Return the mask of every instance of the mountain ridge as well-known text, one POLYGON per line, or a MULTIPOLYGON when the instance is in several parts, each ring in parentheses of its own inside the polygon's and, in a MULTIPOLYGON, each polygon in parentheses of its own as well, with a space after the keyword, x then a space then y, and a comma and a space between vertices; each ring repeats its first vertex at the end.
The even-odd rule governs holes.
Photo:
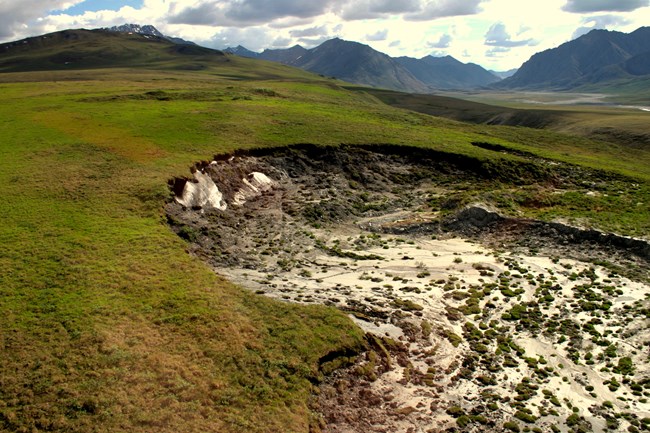
POLYGON ((494 85, 494 87, 504 89, 553 90, 571 90, 585 85, 605 83, 616 80, 627 79, 650 74, 650 27, 641 27, 633 32, 626 33, 604 30, 594 30, 578 38, 554 48, 537 53, 524 63, 514 75, 494 85))
POLYGON ((463 63, 451 56, 436 57, 430 55, 419 59, 408 57, 399 57, 395 59, 404 66, 421 81, 435 88, 448 89, 459 89, 471 87, 477 88, 486 86, 500 80, 500 78, 476 64, 472 63, 463 63))
POLYGON ((427 93, 435 90, 472 89, 486 86, 500 80, 498 76, 473 63, 463 63, 450 56, 440 57, 426 56, 420 59, 405 57, 394 58, 358 42, 348 41, 338 38, 333 38, 312 49, 307 49, 299 45, 286 49, 267 49, 260 53, 254 52, 240 45, 234 48, 228 47, 223 51, 241 56, 277 62, 358 84, 384 88, 392 90, 421 93, 427 93))
POLYGON ((227 60, 223 52, 195 45, 177 44, 166 38, 147 34, 108 31, 103 29, 70 29, 2 44, 0 44, 0 72, 15 72, 126 67, 131 68, 142 67, 156 69, 172 69, 193 70, 202 69, 227 60))
MULTIPOLYGON (((235 55, 276 62, 356 84, 412 93, 430 93, 440 90, 474 90, 478 89, 513 90, 587 91, 596 92, 619 88, 643 88, 645 82, 650 80, 650 27, 642 27, 630 33, 601 30, 594 30, 574 40, 535 54, 510 77, 500 80, 497 74, 472 63, 463 63, 450 56, 441 57, 427 56, 420 58, 403 57, 393 58, 362 43, 333 38, 312 49, 307 49, 299 45, 284 49, 267 49, 258 54, 241 46, 224 50, 235 55)), ((223 52, 199 46, 192 42, 164 35, 151 25, 125 24, 121 26, 94 30, 74 29, 61 31, 0 45, 0 72, 70 68, 123 67, 160 67, 164 61, 173 63, 175 68, 202 68, 212 61, 210 57, 217 54, 223 57, 223 52), (186 59, 191 55, 193 61, 182 67, 179 53, 186 59), (146 41, 157 44, 151 51, 141 44, 146 41), (110 39, 99 35, 121 35, 123 37, 110 39), (162 56, 154 56, 160 49, 162 56), (162 41, 171 46, 161 46, 162 41)))
POLYGON ((332 76, 347 82, 397 90, 403 89, 412 92, 424 93, 430 90, 426 84, 421 82, 409 71, 389 56, 379 52, 366 45, 356 42, 346 41, 336 38, 325 42, 314 49, 309 50, 289 64, 306 70, 328 76, 332 76))
POLYGON ((100 30, 122 33, 133 33, 150 36, 154 36, 165 39, 180 45, 197 45, 196 43, 176 37, 165 35, 152 25, 145 25, 124 23, 126 24, 103 28, 100 30))

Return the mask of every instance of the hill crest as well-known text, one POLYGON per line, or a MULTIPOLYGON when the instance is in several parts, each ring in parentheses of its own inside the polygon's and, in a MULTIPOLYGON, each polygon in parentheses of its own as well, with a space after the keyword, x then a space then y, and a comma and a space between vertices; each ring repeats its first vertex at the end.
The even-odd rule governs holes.
POLYGON ((169 40, 174 43, 184 45, 197 45, 193 42, 187 41, 181 38, 165 35, 152 25, 131 24, 127 23, 122 25, 99 29, 113 32, 124 33, 132 33, 151 36, 154 36, 169 40))
POLYGON ((202 69, 215 62, 220 62, 225 59, 224 52, 194 45, 183 45, 175 43, 166 38, 148 34, 116 32, 100 29, 91 30, 83 29, 70 29, 25 39, 0 45, 0 72, 14 72, 111 68, 119 67, 136 68, 155 68, 190 70, 202 69))

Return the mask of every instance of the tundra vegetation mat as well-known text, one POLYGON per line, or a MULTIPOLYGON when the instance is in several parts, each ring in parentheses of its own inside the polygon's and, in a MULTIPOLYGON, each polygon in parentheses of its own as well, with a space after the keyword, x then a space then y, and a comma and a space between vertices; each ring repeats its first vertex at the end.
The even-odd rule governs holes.
MULTIPOLYGON (((380 193, 411 210, 423 199, 426 209, 454 215, 456 209, 478 200, 498 208, 502 215, 568 222, 636 237, 648 236, 650 157, 646 150, 522 128, 500 128, 456 122, 386 106, 373 96, 345 90, 339 83, 289 68, 226 56, 186 71, 187 58, 167 58, 160 68, 101 68, 0 74, 0 183, 3 187, 0 243, 0 431, 194 432, 305 432, 321 423, 307 403, 326 372, 366 356, 385 366, 409 362, 397 327, 390 327, 391 340, 371 340, 342 310, 324 305, 282 302, 253 293, 258 290, 299 300, 300 291, 289 284, 287 293, 271 290, 284 276, 279 272, 272 282, 243 290, 236 269, 251 262, 250 276, 258 273, 258 258, 270 258, 283 248, 264 239, 260 247, 271 254, 227 253, 228 239, 212 241, 224 248, 221 258, 203 242, 205 234, 188 223, 182 240, 169 227, 165 204, 174 201, 167 183, 170 178, 194 177, 187 170, 196 160, 212 161, 212 155, 306 143, 337 147, 342 143, 366 145, 376 143, 429 150, 472 163, 478 172, 465 180, 462 164, 438 167, 448 182, 419 197, 413 192, 432 171, 419 178, 405 172, 414 187, 396 179, 381 192, 362 186, 338 206, 316 208, 322 194, 336 194, 316 188, 282 213, 296 220, 298 242, 314 242, 317 262, 374 263, 373 254, 389 260, 388 252, 439 236, 436 225, 424 235, 373 233, 353 222, 388 211, 380 193), (566 187, 543 174, 552 167, 564 167, 568 173, 566 187), (224 275, 225 279, 195 256, 203 247, 224 275), (341 227, 351 230, 348 236, 327 234, 335 224, 326 218, 341 218, 341 227), (373 251, 376 235, 390 248, 373 251)), ((608 412, 623 426, 644 421, 632 419, 623 404, 643 404, 637 385, 648 363, 621 343, 606 367, 620 384, 608 412), (626 356, 639 361, 630 377, 612 372, 626 356)), ((622 257, 593 264, 601 286, 642 283, 635 257, 622 257)), ((362 287, 392 284, 410 321, 425 302, 401 291, 391 277, 369 274, 385 282, 357 279, 362 287)), ((226 196, 223 237, 235 237, 232 223, 246 220, 246 210, 232 216, 231 196, 226 196)), ((453 329, 468 354, 469 342, 455 321, 430 330, 453 329)), ((251 199, 253 188, 242 191, 243 209, 266 198, 251 199)), ((315 284, 320 267, 311 264, 304 283, 315 284)), ((466 235, 474 251, 493 249, 466 235)), ((251 176, 249 183, 258 189, 268 182, 261 176, 251 176)), ((573 266, 577 275, 592 268, 580 260, 573 266)), ((459 278, 460 292, 479 282, 459 278)), ((263 171, 272 182, 284 181, 271 170, 263 171)), ((468 418, 474 416, 470 403, 460 406, 468 418)), ((528 291, 510 304, 530 302, 528 291)), ((198 223, 214 212, 194 212, 198 223)), ((487 256, 485 266, 506 267, 487 256)), ((559 263, 574 263, 558 249, 559 263)), ((403 278, 429 283, 429 279, 405 274, 403 278)), ((621 299, 633 311, 639 310, 633 301, 621 299)), ((585 366, 587 351, 576 345, 585 366)), ((505 297, 497 286, 490 297, 505 297)), ((481 321, 468 317, 482 333, 481 321)), ((522 245, 521 255, 532 255, 527 246, 522 245)), ((620 310, 615 291, 612 309, 620 310)), ((433 275, 433 263, 421 260, 433 275)), ((466 304, 451 297, 450 306, 466 304)), ((249 216, 264 219, 256 209, 249 216)), ((242 243, 253 239, 239 233, 242 243)), ((389 371, 402 375, 403 366, 389 371)), ((601 352, 594 346, 594 363, 601 352)), ((543 284, 553 278, 545 271, 543 284)), ((415 232, 430 229, 411 225, 415 232)), ((349 310, 361 317, 364 309, 349 310)))

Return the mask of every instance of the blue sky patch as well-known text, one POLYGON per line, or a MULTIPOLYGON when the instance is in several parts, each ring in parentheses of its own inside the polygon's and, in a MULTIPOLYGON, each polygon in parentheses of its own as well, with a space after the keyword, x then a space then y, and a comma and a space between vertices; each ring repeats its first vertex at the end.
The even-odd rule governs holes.
POLYGON ((130 6, 137 9, 143 7, 143 0, 86 0, 78 4, 61 12, 70 15, 81 15, 86 11, 94 12, 102 10, 111 10, 116 11, 125 6, 130 6))

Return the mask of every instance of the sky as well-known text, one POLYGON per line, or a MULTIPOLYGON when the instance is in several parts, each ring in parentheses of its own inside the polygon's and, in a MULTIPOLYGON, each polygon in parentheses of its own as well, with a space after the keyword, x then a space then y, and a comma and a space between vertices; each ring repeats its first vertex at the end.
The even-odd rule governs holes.
POLYGON ((594 29, 602 29, 629 32, 650 24, 650 0, 285 0, 0 0, 0 43, 71 28, 97 28, 130 23, 153 25, 166 35, 180 37, 208 47, 220 49, 240 45, 256 52, 268 48, 287 48, 297 44, 309 49, 335 37, 362 43, 394 57, 405 56, 420 58, 428 55, 441 56, 450 55, 465 63, 474 62, 490 70, 503 71, 519 67, 534 54, 572 40, 594 29))

